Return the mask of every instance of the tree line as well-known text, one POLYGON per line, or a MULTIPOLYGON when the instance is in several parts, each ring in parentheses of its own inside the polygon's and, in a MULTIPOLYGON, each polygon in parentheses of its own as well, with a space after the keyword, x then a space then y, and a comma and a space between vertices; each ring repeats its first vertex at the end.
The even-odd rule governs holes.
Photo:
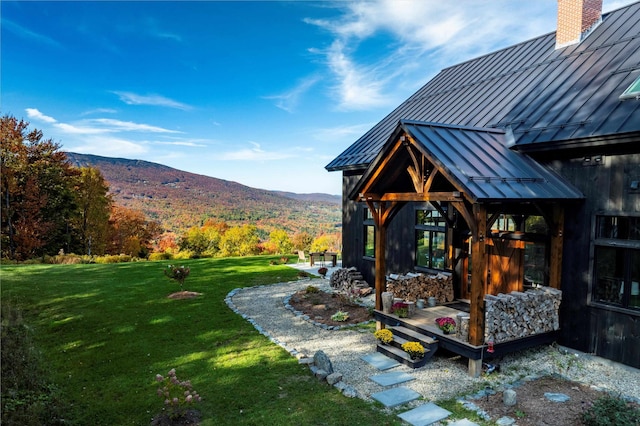
POLYGON ((162 230, 156 222, 147 220, 141 212, 128 209, 114 204, 108 192, 108 186, 98 169, 87 167, 72 167, 58 143, 43 137, 43 133, 36 129, 30 130, 28 122, 5 114, 0 120, 1 151, 0 155, 1 175, 1 243, 2 257, 17 261, 58 254, 62 252, 95 255, 128 253, 135 256, 144 255, 162 230))
POLYGON ((324 235, 314 238, 303 232, 290 237, 284 230, 272 230, 267 241, 260 241, 258 228, 253 224, 231 227, 221 220, 209 219, 201 226, 192 228, 180 237, 165 234, 159 223, 146 218, 143 212, 116 205, 109 193, 109 186, 97 168, 72 166, 58 143, 44 137, 43 133, 36 129, 30 130, 28 122, 6 114, 0 120, 1 151, 0 155, 1 177, 1 236, 0 245, 2 258, 18 261, 67 253, 92 256, 125 254, 134 257, 148 257, 151 252, 166 253, 171 257, 242 256, 264 253, 287 254, 294 250, 339 251, 340 235, 324 235))

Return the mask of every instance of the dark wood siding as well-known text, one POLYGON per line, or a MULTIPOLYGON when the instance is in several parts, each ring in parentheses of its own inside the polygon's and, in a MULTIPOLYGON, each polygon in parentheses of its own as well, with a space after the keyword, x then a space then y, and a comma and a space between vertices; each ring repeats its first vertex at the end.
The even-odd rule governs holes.
POLYGON ((562 281, 563 301, 561 308, 561 343, 567 346, 640 368, 640 312, 609 307, 590 302, 593 261, 594 218, 597 214, 636 215, 640 212, 640 191, 631 187, 631 181, 640 180, 640 154, 612 155, 602 157, 598 165, 592 165, 597 154, 592 152, 569 159, 551 162, 551 166, 584 193, 586 200, 582 203, 569 206, 566 211, 566 218, 562 281), (586 156, 592 160, 585 162, 586 156))
MULTIPOLYGON (((355 267, 360 271, 367 282, 373 286, 375 279, 375 261, 371 258, 364 258, 363 253, 364 229, 364 220, 366 208, 366 203, 357 202, 347 199, 346 194, 349 194, 360 178, 362 174, 351 172, 343 172, 343 227, 342 236, 343 252, 342 259, 343 267, 355 267)), ((414 205, 410 203, 400 209, 392 221, 387 232, 387 253, 386 257, 387 273, 405 273, 414 270, 415 259, 415 242, 414 205)))

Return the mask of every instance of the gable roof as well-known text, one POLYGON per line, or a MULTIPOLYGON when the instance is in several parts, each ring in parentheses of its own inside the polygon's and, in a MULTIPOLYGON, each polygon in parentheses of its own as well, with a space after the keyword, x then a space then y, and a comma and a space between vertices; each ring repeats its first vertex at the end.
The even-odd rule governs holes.
POLYGON ((410 200, 416 189, 406 174, 399 175, 392 183, 386 177, 397 170, 405 170, 412 161, 411 157, 398 142, 402 135, 406 134, 410 136, 405 145, 413 144, 429 163, 430 173, 439 172, 447 182, 431 186, 434 193, 445 197, 446 191, 457 191, 470 202, 510 201, 563 200, 584 198, 580 192, 555 173, 523 154, 509 149, 508 144, 511 135, 500 129, 476 128, 413 121, 401 120, 392 134, 362 177, 349 197, 356 198, 362 191, 380 194, 394 192, 394 199, 402 198, 402 192, 410 200))
POLYGON ((326 166, 329 171, 365 168, 376 156, 401 119, 405 119, 474 127, 509 128, 513 132, 517 148, 541 149, 550 143, 557 147, 566 142, 628 134, 634 135, 640 132, 640 101, 622 101, 618 98, 640 74, 640 2, 603 15, 603 21, 582 43, 555 50, 555 32, 545 35, 443 70, 326 166))

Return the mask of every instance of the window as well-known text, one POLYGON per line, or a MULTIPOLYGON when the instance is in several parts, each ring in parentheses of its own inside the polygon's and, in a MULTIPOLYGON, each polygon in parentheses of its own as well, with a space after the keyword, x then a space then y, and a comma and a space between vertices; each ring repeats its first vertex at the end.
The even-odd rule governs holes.
POLYGON ((363 254, 364 256, 374 258, 375 256, 375 228, 372 214, 368 208, 365 208, 364 213, 364 223, 363 254))
POLYGON ((597 216, 596 221, 596 236, 594 252, 595 257, 594 266, 594 285, 592 297, 592 301, 622 308, 640 309, 640 217, 612 216, 597 216))
POLYGON ((434 269, 445 269, 446 247, 446 222, 444 217, 436 210, 430 210, 422 209, 416 211, 415 241, 416 247, 416 266, 419 266, 434 269))
POLYGON ((621 100, 636 99, 636 100, 640 99, 640 75, 625 91, 621 96, 620 94, 619 100, 621 100))

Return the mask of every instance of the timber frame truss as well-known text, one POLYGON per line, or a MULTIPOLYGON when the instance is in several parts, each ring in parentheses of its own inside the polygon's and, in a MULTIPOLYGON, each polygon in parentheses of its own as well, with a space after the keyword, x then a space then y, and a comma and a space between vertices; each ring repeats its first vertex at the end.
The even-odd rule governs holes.
MULTIPOLYGON (((490 230, 497 217, 497 210, 520 206, 523 200, 505 200, 500 203, 484 203, 476 197, 431 154, 407 132, 398 130, 369 167, 349 197, 354 200, 366 203, 372 215, 375 226, 375 285, 376 309, 382 310, 381 296, 386 287, 386 271, 385 258, 388 226, 401 207, 410 202, 430 202, 446 219, 450 228, 454 225, 451 216, 445 214, 441 203, 446 203, 456 211, 467 225, 471 239, 471 252, 473 257, 469 298, 470 304, 469 343, 478 346, 484 345, 484 298, 488 287, 487 282, 489 260, 487 242, 491 235, 490 230)), ((549 286, 560 289, 562 255, 562 232, 564 224, 564 210, 556 203, 536 202, 532 199, 530 204, 544 217, 550 231, 549 286)), ((454 263, 450 250, 449 266, 454 263)))

